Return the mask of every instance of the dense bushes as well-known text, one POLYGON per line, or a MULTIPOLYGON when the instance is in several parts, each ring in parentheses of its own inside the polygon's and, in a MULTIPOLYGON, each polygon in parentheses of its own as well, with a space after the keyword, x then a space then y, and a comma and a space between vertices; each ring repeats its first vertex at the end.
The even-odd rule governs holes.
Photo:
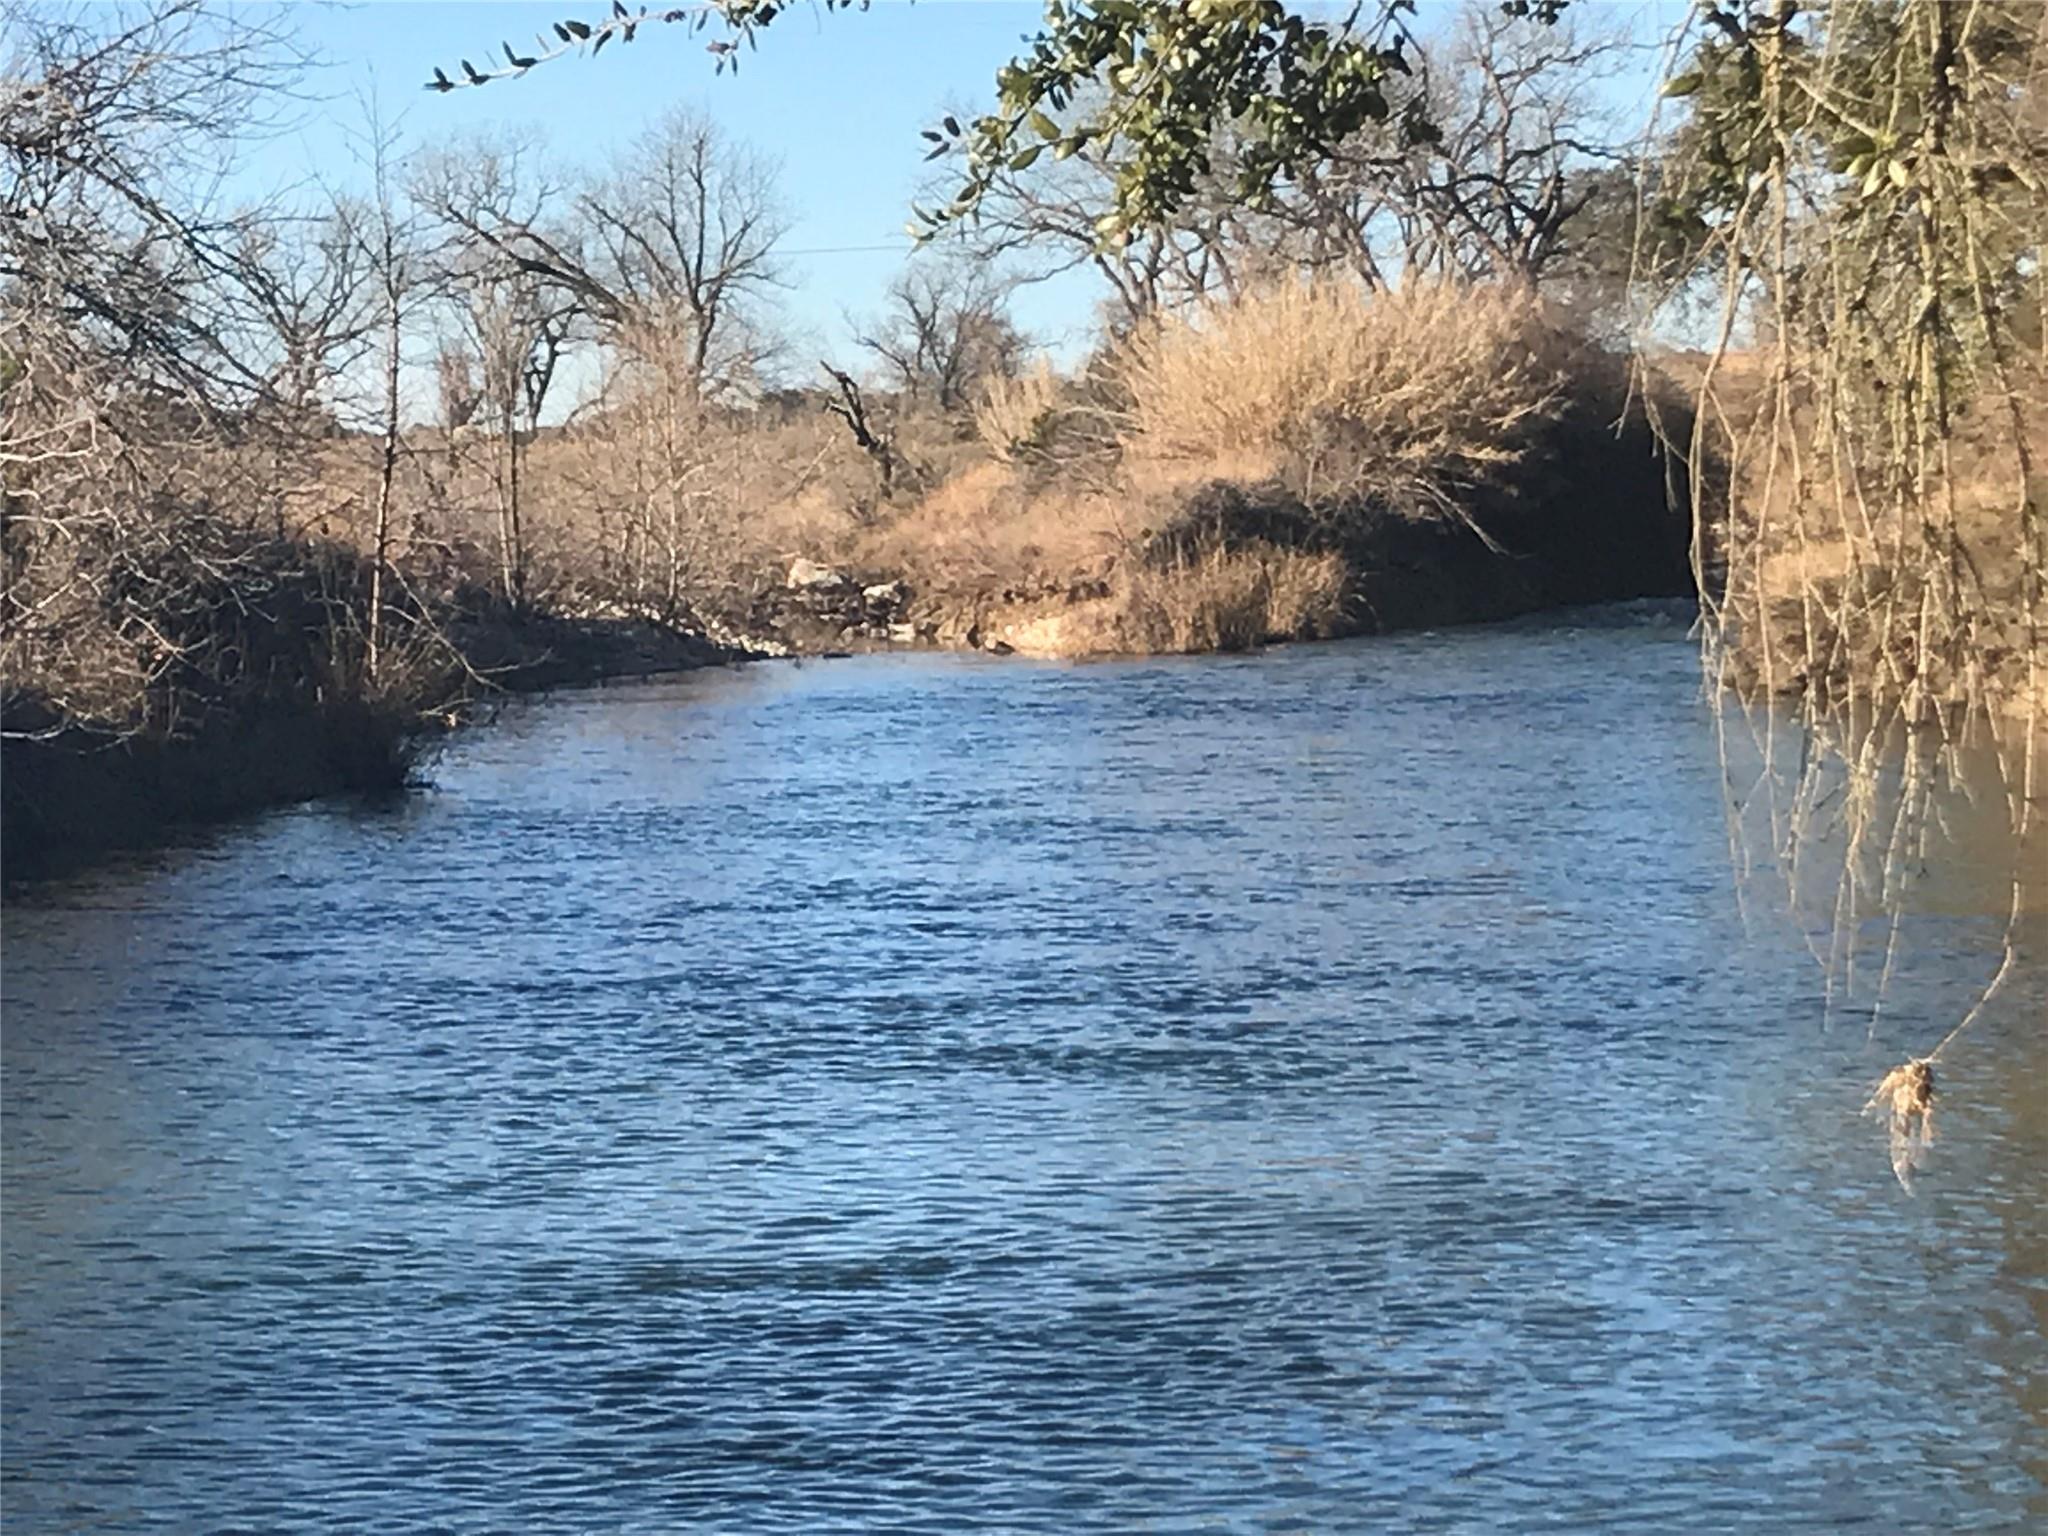
POLYGON ((323 702, 348 698, 395 719, 441 707, 460 683, 459 658, 436 638, 432 618, 402 591, 392 594, 385 616, 393 642, 374 676, 367 665, 365 625, 370 587, 369 565, 356 551, 332 542, 267 533, 204 506, 155 506, 129 523, 73 521, 54 525, 13 521, 5 532, 9 571, 0 646, 11 698, 39 697, 78 729, 110 737, 141 733, 183 738, 273 710, 285 701, 323 702))
POLYGON ((1418 515, 1453 514, 1480 488, 1505 482, 1539 436, 1572 405, 1566 367, 1573 343, 1530 290, 1431 283, 1373 294, 1352 281, 1285 280, 1241 298, 1143 326, 1122 348, 1113 367, 1129 395, 1125 449, 1132 463, 1231 465, 1239 476, 1259 467, 1304 506, 1344 510, 1371 503, 1418 515))
MULTIPOLYGON (((975 632, 1026 649, 1062 652, 1230 649, 1267 641, 1500 617, 1555 603, 1687 592, 1691 581, 1681 479, 1644 411, 1626 361, 1595 344, 1524 288, 1429 284, 1385 293, 1330 280, 1288 280, 1141 327, 1058 388, 1045 377, 991 391, 978 423, 996 454, 854 540, 839 554, 906 578, 938 606, 973 612, 975 632)), ((1667 429, 1685 414, 1664 400, 1667 429)))

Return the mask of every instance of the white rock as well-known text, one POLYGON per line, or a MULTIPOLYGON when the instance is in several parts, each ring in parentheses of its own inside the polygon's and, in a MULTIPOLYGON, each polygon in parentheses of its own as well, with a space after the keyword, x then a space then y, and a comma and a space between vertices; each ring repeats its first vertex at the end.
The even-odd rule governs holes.
POLYGON ((786 583, 788 587, 798 589, 817 589, 839 587, 847 584, 847 578, 837 570, 805 558, 797 558, 790 566, 786 583))

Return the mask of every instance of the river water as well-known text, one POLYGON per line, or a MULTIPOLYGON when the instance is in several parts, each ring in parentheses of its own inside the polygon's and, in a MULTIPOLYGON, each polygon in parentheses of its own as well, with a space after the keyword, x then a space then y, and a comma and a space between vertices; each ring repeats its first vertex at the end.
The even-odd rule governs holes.
POLYGON ((2048 1068, 2041 945, 1944 1066, 1941 1140, 1909 1199, 1860 1104, 1886 1066, 1929 1045, 1991 962, 2002 884, 1964 835, 1935 902, 1909 925, 1885 1016, 1823 1015, 1820 971, 1774 899, 1775 875, 1732 876, 1722 760, 1682 615, 1651 606, 1492 629, 1202 659, 1085 666, 905 656, 699 674, 536 700, 449 746, 428 790, 389 806, 309 806, 24 895, 4 914, 4 1505, 7 1530, 1065 1531, 2014 1530, 2048 1524, 2048 1068))

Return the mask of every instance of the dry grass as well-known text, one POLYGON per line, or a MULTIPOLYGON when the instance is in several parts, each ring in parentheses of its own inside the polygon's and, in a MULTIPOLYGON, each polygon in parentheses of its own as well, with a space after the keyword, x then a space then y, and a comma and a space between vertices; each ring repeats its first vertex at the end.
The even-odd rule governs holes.
POLYGON ((1340 631, 1348 576, 1342 558, 1256 544, 1237 550, 1215 549, 1159 567, 1136 562, 1121 565, 1092 594, 1077 601, 1056 599, 1020 605, 987 625, 987 636, 1028 654, 1065 657, 1242 651, 1268 643, 1327 637, 1340 631))
MULTIPOLYGON (((800 555, 836 561, 876 511, 875 469, 828 417, 805 411, 728 412, 679 406, 672 417, 653 402, 637 401, 560 431, 544 433, 528 453, 532 591, 550 609, 580 615, 620 613, 686 627, 699 619, 738 620, 800 555)), ((438 515, 441 534, 477 558, 493 538, 489 483, 483 464, 491 445, 482 442, 441 456, 448 491, 438 515)))
MULTIPOLYGON (((1288 283, 1141 333, 1071 380, 1044 365, 988 388, 970 423, 879 396, 868 402, 905 461, 891 488, 815 393, 790 392, 749 408, 702 406, 652 365, 621 366, 567 427, 540 432, 524 455, 526 590, 537 609, 583 617, 622 615, 731 636, 775 637, 792 560, 813 559, 867 581, 902 580, 923 632, 963 643, 1025 630, 1031 648, 1076 652, 1217 650, 1343 632, 1354 613, 1350 537, 1387 511, 1487 526, 1522 551, 1515 533, 1557 520, 1559 488, 1587 475, 1558 423, 1599 416, 1565 368, 1582 350, 1528 293, 1427 287, 1378 297, 1339 283, 1288 283)), ((430 545, 473 581, 490 581, 500 535, 494 474, 505 446, 487 433, 420 434, 404 488, 403 558, 430 545)), ((345 542, 361 538, 362 492, 339 498, 327 532, 345 542)), ((353 462, 328 478, 361 482, 353 462)))
POLYGON ((1534 295, 1515 288, 1418 285, 1392 293, 1369 293, 1352 283, 1290 280, 1185 319, 1167 319, 1133 336, 1114 365, 1128 398, 1127 459, 1209 464, 1222 459, 1271 463, 1289 492, 1313 507, 1375 499, 1407 511, 1447 511, 1476 486, 1496 481, 1521 460, 1544 426, 1560 417, 1568 402, 1566 367, 1572 348, 1534 295))
POLYGON ((1313 554, 1258 544, 1239 550, 1216 549, 1157 569, 1138 567, 1128 572, 1119 590, 1119 628, 1127 649, 1189 653, 1245 650, 1267 642, 1326 637, 1337 630, 1342 614, 1347 571, 1341 558, 1333 553, 1313 554))
POLYGON ((1064 382, 1045 369, 990 390, 976 419, 985 452, 900 510, 883 512, 849 546, 859 567, 901 576, 935 608, 960 617, 940 633, 998 635, 1020 649, 1077 654, 1225 649, 1346 632, 1369 618, 1354 599, 1361 559, 1393 582, 1406 561, 1454 561, 1409 609, 1456 617, 1462 576, 1474 574, 1474 611, 1514 611, 1498 573, 1478 583, 1477 567, 1500 565, 1536 595, 1555 587, 1560 601, 1623 591, 1664 499, 1640 417, 1630 438, 1614 433, 1626 375, 1521 289, 1428 287, 1377 295, 1338 281, 1288 281, 1186 318, 1164 318, 1113 349, 1082 379, 1064 382), (1408 534, 1450 530, 1433 543, 1408 534))
POLYGON ((1052 439, 1064 404, 1062 383, 1048 362, 1041 360, 1035 367, 1014 378, 997 377, 989 383, 974 411, 975 428, 982 443, 999 463, 1010 464, 1044 461, 1052 451, 1052 439))
POLYGON ((1037 484, 1013 466, 983 461, 952 475, 912 506, 877 525, 854 543, 855 557, 864 567, 898 572, 922 591, 993 594, 1037 591, 1097 579, 1125 544, 1130 531, 1127 508, 1120 500, 1064 483, 1037 484))
POLYGON ((1934 1139, 1933 1111, 1935 1094, 1935 1081, 1931 1059, 1911 1060, 1891 1070, 1877 1087, 1864 1109, 1866 1114, 1882 1113, 1887 1120, 1891 1166, 1901 1186, 1911 1192, 1911 1175, 1921 1165, 1934 1139))
MULTIPOLYGON (((807 557, 869 581, 903 580, 925 633, 968 644, 1011 636, 1019 648, 1075 654, 1224 650, 1345 632, 1354 612, 1350 558, 1323 523, 1306 539, 1304 512, 1468 510, 1475 485, 1518 492, 1553 449, 1541 436, 1573 404, 1562 384, 1567 342, 1527 294, 1428 288, 1375 298, 1339 284, 1288 284, 1144 333, 1080 380, 1063 379, 1045 366, 990 389, 971 423, 873 401, 914 468, 885 496, 876 468, 814 395, 791 393, 747 409, 706 406, 667 386, 659 369, 622 368, 568 426, 540 431, 523 450, 525 594, 535 612, 581 618, 622 616, 731 637, 775 637, 791 561, 807 557), (1249 519, 1226 527, 1212 517, 1218 485, 1236 487, 1249 519)), ((502 439, 468 429, 415 432, 400 470, 392 560, 423 598, 497 585, 502 439)), ((361 437, 328 440, 287 510, 293 533, 367 551, 375 446, 361 437)))

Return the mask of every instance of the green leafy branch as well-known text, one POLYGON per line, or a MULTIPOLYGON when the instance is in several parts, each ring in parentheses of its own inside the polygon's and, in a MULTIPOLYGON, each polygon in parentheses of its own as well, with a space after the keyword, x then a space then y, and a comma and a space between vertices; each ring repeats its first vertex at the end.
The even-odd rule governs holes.
POLYGON ((1116 167, 1109 206, 1096 226, 1105 244, 1118 244, 1167 223, 1209 170, 1214 129, 1226 121, 1239 131, 1235 193, 1248 202, 1262 201, 1276 182, 1319 160, 1341 139, 1390 115, 1385 79, 1410 70, 1399 20, 1414 0, 1385 0, 1372 33, 1358 31, 1359 4, 1340 23, 1311 22, 1276 0, 1089 0, 1047 0, 1044 27, 1024 53, 997 72, 997 108, 963 128, 954 118, 927 134, 936 155, 956 150, 963 158, 962 183, 950 202, 936 209, 915 208, 911 234, 922 239, 973 213, 1004 171, 1027 170, 1044 152, 1062 160, 1093 144, 1116 167))
MULTIPOLYGON (((612 0, 610 16, 594 24, 573 17, 552 23, 553 41, 544 33, 537 33, 535 51, 523 54, 507 41, 499 44, 505 63, 486 53, 486 67, 479 67, 466 57, 459 60, 456 75, 437 65, 423 88, 438 93, 480 87, 502 79, 512 78, 573 53, 599 54, 614 38, 625 45, 633 42, 642 26, 683 24, 696 33, 715 20, 722 23, 727 33, 705 45, 716 60, 715 74, 738 69, 741 52, 754 46, 758 33, 788 8, 788 0, 696 0, 684 6, 630 10, 619 0, 612 0)), ((866 9, 868 0, 816 0, 827 10, 866 9)))
MULTIPOLYGON (((1341 21, 1311 21, 1278 0, 1046 0, 1042 27, 1019 56, 998 71, 996 108, 964 125, 951 115, 925 134, 932 158, 957 153, 963 165, 960 187, 940 208, 916 208, 909 233, 921 241, 973 214, 1003 174, 1027 169, 1044 153, 1063 159, 1092 144, 1117 167, 1109 207, 1097 224, 1104 245, 1116 245, 1168 223, 1208 171, 1216 129, 1226 122, 1236 130, 1235 191, 1247 203, 1261 203, 1276 184, 1315 164, 1349 134, 1389 118, 1388 76, 1410 72, 1403 15, 1413 13, 1415 0, 1370 0, 1377 15, 1369 29, 1358 24, 1369 0, 1357 0, 1341 21)), ((599 53, 614 37, 627 43, 647 24, 723 25, 723 34, 706 44, 723 72, 788 8, 786 0, 706 0, 673 9, 632 11, 613 0, 611 17, 598 24, 564 19, 527 54, 502 43, 504 63, 481 68, 464 58, 456 75, 438 67, 425 88, 438 92, 482 86, 575 52, 599 53)), ((1417 109, 1401 118, 1410 141, 1427 141, 1433 127, 1417 109)), ((865 8, 865 0, 820 0, 826 10, 865 8)), ((1543 0, 1546 14, 1565 0, 1543 0)))

